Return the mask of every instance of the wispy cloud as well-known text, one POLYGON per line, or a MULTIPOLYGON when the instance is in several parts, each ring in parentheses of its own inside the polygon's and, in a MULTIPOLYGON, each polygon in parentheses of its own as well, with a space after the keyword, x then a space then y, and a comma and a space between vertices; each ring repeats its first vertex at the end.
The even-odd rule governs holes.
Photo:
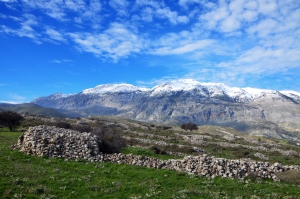
POLYGON ((73 60, 65 59, 61 60, 55 60, 49 61, 52 63, 61 64, 62 63, 66 63, 73 62, 73 60))
POLYGON ((23 103, 27 103, 28 101, 27 97, 22 96, 15 93, 7 93, 9 94, 5 94, 9 100, 6 100, 0 101, 0 103, 18 104, 23 103))
POLYGON ((126 57, 133 53, 137 53, 141 51, 144 47, 143 40, 139 35, 134 32, 124 25, 119 23, 112 23, 108 29, 99 34, 95 33, 69 33, 70 38, 73 40, 77 47, 80 51, 89 52, 102 57, 110 58, 114 61, 117 61, 118 59, 126 57))
POLYGON ((58 31, 53 29, 49 27, 46 27, 45 33, 50 39, 61 42, 66 42, 66 39, 63 33, 61 32, 63 31, 58 31))
POLYGON ((110 0, 109 3, 110 6, 115 9, 118 14, 122 16, 124 16, 128 15, 127 7, 128 7, 130 3, 128 1, 124 0, 110 0))
POLYGON ((34 15, 30 14, 24 14, 23 16, 19 18, 15 17, 10 17, 10 18, 19 23, 19 27, 14 29, 4 25, 1 26, 0 34, 1 32, 3 33, 15 35, 21 37, 27 37, 31 39, 38 44, 39 44, 43 43, 40 40, 40 33, 34 28, 38 27, 39 23, 37 18, 34 15))

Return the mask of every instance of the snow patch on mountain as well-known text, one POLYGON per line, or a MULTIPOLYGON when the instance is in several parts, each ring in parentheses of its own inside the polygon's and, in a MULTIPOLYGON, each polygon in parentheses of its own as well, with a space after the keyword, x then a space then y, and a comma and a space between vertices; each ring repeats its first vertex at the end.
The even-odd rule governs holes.
POLYGON ((262 89, 250 88, 248 87, 246 88, 230 87, 222 83, 207 83, 199 82, 193 79, 180 79, 178 80, 170 81, 170 82, 159 85, 156 86, 151 89, 151 96, 160 95, 161 95, 172 92, 186 91, 190 91, 196 89, 198 89, 197 93, 202 91, 203 94, 205 94, 205 91, 208 92, 210 97, 221 96, 226 95, 232 98, 235 98, 243 101, 244 100, 252 100, 268 94, 276 94, 277 91, 268 90, 262 89))
POLYGON ((59 92, 57 93, 56 93, 52 95, 52 99, 55 99, 66 98, 75 94, 64 94, 59 92))
POLYGON ((188 91, 192 90, 196 88, 202 87, 200 83, 200 82, 197 81, 192 79, 178 79, 180 80, 175 80, 159 85, 156 86, 151 89, 151 96, 164 94, 165 93, 169 92, 188 91))
POLYGON ((300 100, 300 93, 295 91, 284 90, 279 92, 289 97, 293 98, 297 100, 300 100))
POLYGON ((134 92, 139 91, 143 92, 149 90, 146 88, 134 86, 130 84, 101 84, 103 85, 99 85, 93 88, 86 89, 81 92, 84 94, 100 94, 109 93, 126 92, 134 92))

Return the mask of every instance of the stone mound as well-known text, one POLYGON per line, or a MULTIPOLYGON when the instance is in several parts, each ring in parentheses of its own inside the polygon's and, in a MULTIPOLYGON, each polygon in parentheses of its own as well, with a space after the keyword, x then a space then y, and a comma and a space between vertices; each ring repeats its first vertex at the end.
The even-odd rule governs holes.
POLYGON ((49 126, 41 125, 42 126, 31 127, 24 133, 19 137, 18 142, 16 147, 20 149, 20 151, 26 154, 49 157, 60 157, 66 159, 84 159, 91 160, 99 154, 99 147, 97 137, 89 133, 82 133, 75 131, 67 129, 59 128, 53 126, 49 126))

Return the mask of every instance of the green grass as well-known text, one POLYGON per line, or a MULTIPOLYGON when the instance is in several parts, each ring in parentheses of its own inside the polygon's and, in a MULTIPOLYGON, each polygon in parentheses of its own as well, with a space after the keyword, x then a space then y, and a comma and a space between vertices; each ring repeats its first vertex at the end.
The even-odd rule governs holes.
MULTIPOLYGON (((151 169, 135 166, 106 163, 75 162, 75 161, 66 162, 61 159, 51 159, 25 155, 17 151, 12 150, 8 147, 15 143, 20 134, 19 132, 0 132, 0 198, 29 198, 33 199, 48 198, 70 198, 74 199, 93 198, 178 198, 299 198, 300 193, 300 189, 299 185, 258 180, 254 182, 246 180, 236 180, 217 178, 212 180, 201 176, 192 176, 174 171, 151 169)), ((145 155, 149 155, 148 151, 138 150, 134 153, 145 155)), ((128 148, 126 152, 133 152, 134 148, 128 148)))

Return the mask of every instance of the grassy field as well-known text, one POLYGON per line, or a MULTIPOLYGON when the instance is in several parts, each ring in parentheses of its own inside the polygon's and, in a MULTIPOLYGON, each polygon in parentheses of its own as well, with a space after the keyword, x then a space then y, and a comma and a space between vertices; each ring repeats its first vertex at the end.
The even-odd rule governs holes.
MULTIPOLYGON (((21 133, 17 132, 0 132, 0 198, 38 198, 36 199, 45 198, 81 198, 79 199, 88 198, 148 198, 300 198, 300 186, 298 185, 279 182, 246 179, 242 180, 236 180, 217 178, 212 180, 199 176, 192 176, 174 171, 150 169, 141 167, 126 165, 120 165, 109 163, 100 163, 78 162, 72 161, 66 162, 61 159, 51 159, 25 155, 17 151, 12 150, 8 147, 16 143, 17 139, 21 133)), ((124 151, 144 155, 150 155, 148 151, 129 148, 124 151)), ((161 159, 167 159, 167 156, 162 156, 161 159)))

